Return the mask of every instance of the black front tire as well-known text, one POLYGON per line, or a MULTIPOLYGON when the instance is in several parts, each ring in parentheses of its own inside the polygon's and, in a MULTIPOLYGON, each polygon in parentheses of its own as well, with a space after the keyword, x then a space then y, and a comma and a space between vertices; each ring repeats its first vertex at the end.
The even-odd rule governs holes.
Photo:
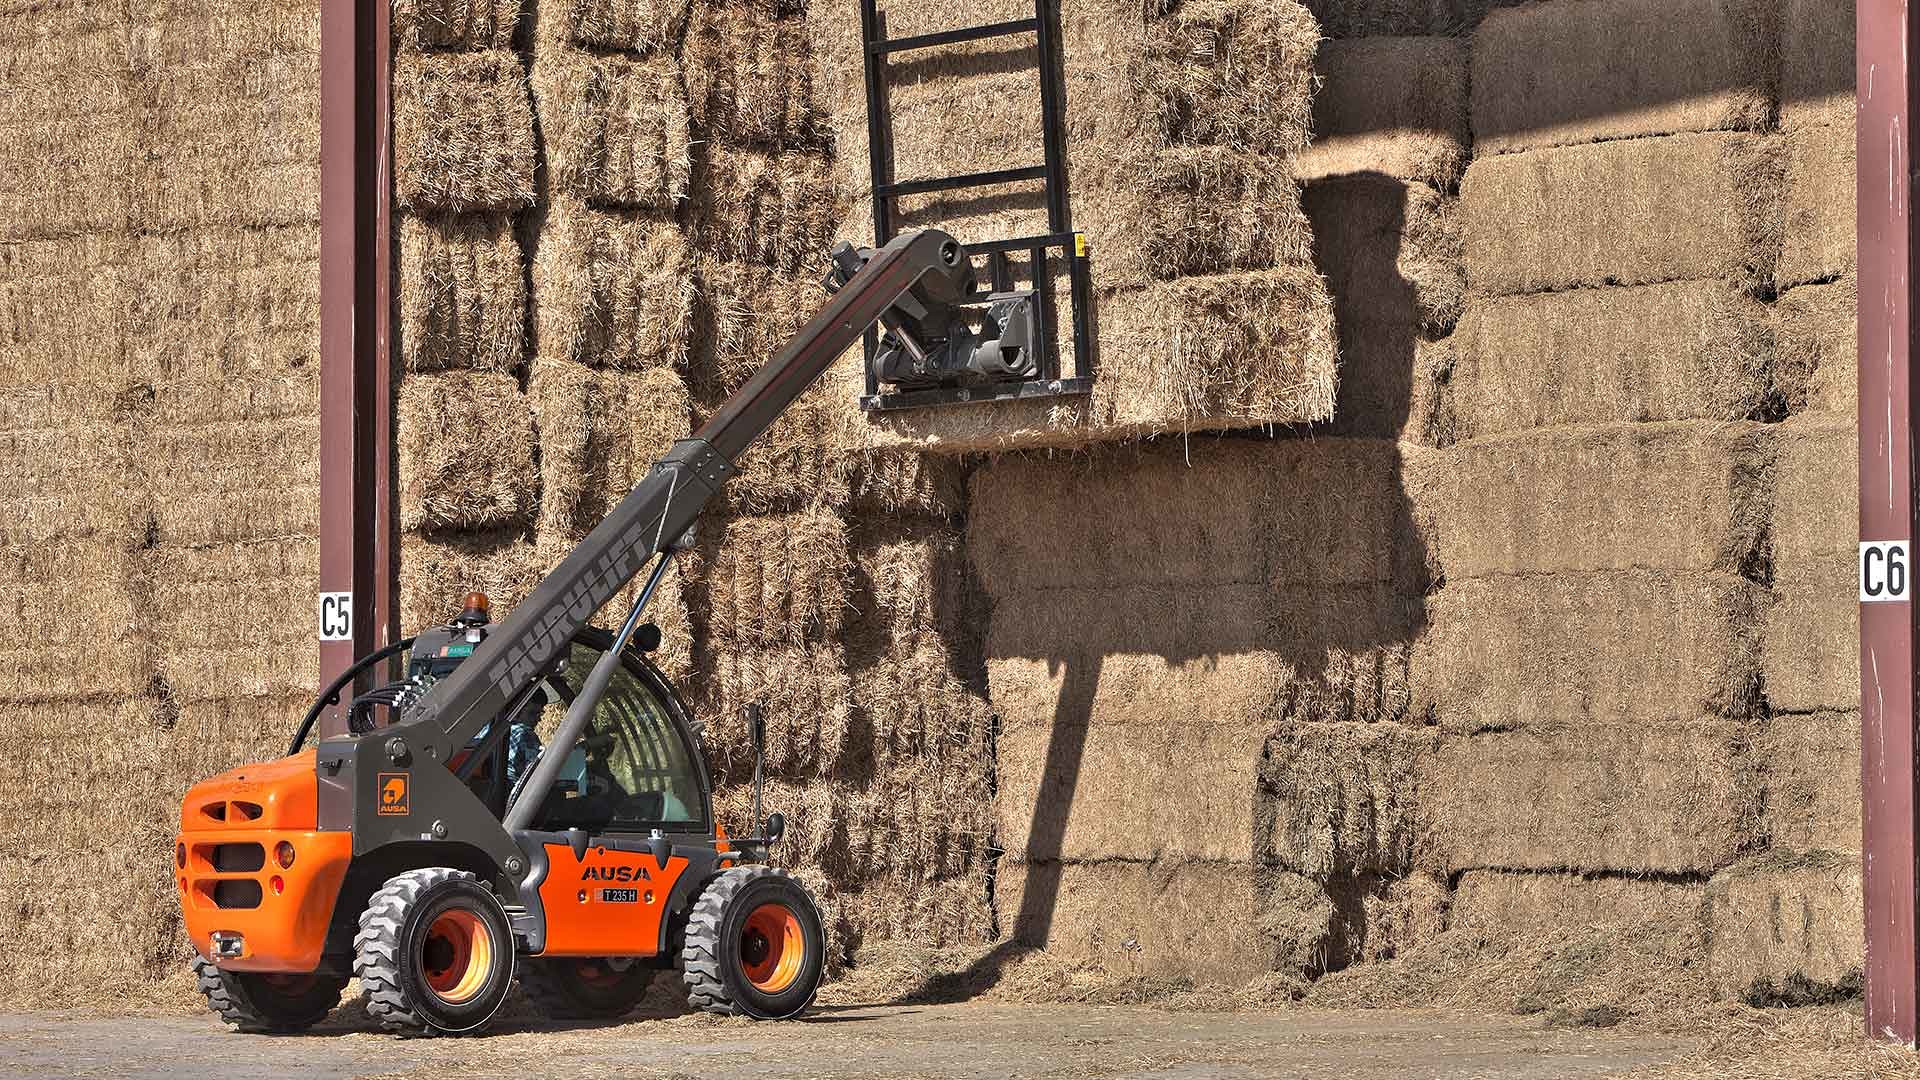
POLYGON ((648 961, 604 958, 534 958, 523 960, 519 979, 528 998, 544 1016, 555 1019, 616 1019, 633 1012, 648 991, 659 970, 648 961))
POLYGON ((445 868, 427 868, 396 875, 374 894, 360 918, 354 972, 361 981, 369 1015, 391 1032, 414 1035, 454 1035, 474 1032, 485 1026, 500 1009, 513 985, 514 944, 507 915, 498 898, 472 873, 445 868))
POLYGON ((304 975, 277 975, 223 970, 203 956, 195 954, 192 963, 198 989, 206 999, 210 1008, 225 1022, 243 1032, 289 1033, 306 1030, 324 1019, 339 1004, 347 977, 322 971, 304 975))
POLYGON ((761 865, 728 869, 708 883, 690 913, 679 961, 692 1008, 723 1015, 743 1015, 757 1019, 786 1019, 797 1015, 812 1003, 824 970, 824 934, 818 909, 805 887, 784 871, 761 865))

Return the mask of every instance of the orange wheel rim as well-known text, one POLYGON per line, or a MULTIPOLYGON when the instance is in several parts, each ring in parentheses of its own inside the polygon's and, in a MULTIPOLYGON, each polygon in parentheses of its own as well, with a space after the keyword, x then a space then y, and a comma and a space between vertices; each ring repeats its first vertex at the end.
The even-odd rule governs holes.
POLYGON ((767 902, 754 909, 748 916, 742 929, 740 951, 743 972, 754 987, 764 993, 779 993, 791 986, 798 977, 805 955, 805 944, 800 921, 792 909, 780 902, 767 902))
POLYGON ((495 943, 490 929, 475 913, 463 910, 453 910, 440 914, 429 927, 422 949, 422 971, 429 988, 442 1000, 450 1004, 462 1004, 477 996, 488 980, 495 943))

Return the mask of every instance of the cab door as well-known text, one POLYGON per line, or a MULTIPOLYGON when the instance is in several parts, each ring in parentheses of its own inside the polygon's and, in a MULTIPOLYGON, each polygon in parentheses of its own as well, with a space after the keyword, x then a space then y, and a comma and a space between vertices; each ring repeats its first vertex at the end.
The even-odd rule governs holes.
MULTIPOLYGON (((545 956, 651 956, 660 948, 661 928, 676 883, 690 864, 678 853, 658 867, 645 843, 655 830, 681 841, 711 839, 710 794, 702 751, 682 705, 658 670, 631 653, 619 668, 534 821, 548 869, 539 890, 546 917, 545 956)), ((537 728, 550 734, 606 645, 583 637, 548 684, 550 697, 537 728)))

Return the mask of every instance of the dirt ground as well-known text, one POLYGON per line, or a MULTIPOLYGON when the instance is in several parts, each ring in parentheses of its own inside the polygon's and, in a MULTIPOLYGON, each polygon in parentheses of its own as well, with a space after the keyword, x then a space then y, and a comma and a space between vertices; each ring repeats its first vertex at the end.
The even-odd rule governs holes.
POLYGON ((566 1076, 771 1080, 775 1078, 1036 1077, 1192 1080, 1283 1077, 1365 1079, 1390 1077, 1561 1078, 1606 1077, 1658 1080, 1686 1077, 1919 1076, 1912 1053, 1867 1049, 1850 1036, 1858 1021, 1839 1010, 1811 1010, 1789 1019, 1733 1021, 1705 1033, 1550 1027, 1533 1018, 1426 1011, 1284 1009, 1234 1012, 1182 1011, 1134 1006, 1040 1005, 973 1002, 935 1005, 827 1006, 798 1021, 768 1024, 695 1016, 635 1020, 615 1026, 567 1027, 511 1019, 479 1038, 404 1041, 375 1033, 357 1009, 347 1008, 309 1036, 274 1037, 231 1034, 206 1013, 119 1018, 35 1012, 0 1013, 0 1076, 252 1077, 289 1074, 327 1077, 566 1076))

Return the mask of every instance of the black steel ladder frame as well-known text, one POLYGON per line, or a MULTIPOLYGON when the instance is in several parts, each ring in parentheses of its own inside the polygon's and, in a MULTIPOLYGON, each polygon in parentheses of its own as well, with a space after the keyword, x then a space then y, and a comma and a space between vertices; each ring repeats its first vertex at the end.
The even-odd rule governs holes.
POLYGON ((1037 311, 1035 334, 1043 346, 1038 380, 881 393, 872 364, 879 340, 874 330, 866 334, 865 392, 860 405, 870 411, 996 400, 1090 394, 1097 371, 1090 323, 1091 291, 1088 251, 1084 236, 1071 228, 1066 177, 1065 91, 1059 41, 1059 0, 1034 0, 1034 17, 888 40, 877 0, 860 0, 875 246, 880 248, 895 236, 893 200, 905 196, 1034 180, 1044 180, 1049 233, 980 243, 960 236, 970 253, 985 258, 991 293, 1013 292, 1010 251, 1028 254, 1037 311), (890 176, 892 127, 885 82, 887 59, 891 54, 1027 33, 1035 34, 1040 72, 1044 163, 950 176, 894 181, 890 176), (1076 376, 1062 377, 1051 284, 1054 258, 1068 259, 1076 376))

